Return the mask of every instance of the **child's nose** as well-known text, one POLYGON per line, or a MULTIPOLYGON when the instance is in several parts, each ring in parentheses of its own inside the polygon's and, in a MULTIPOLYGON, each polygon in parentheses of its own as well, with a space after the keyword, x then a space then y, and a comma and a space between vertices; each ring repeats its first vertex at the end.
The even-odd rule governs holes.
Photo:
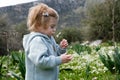
POLYGON ((56 31, 56 28, 54 28, 53 31, 56 31))

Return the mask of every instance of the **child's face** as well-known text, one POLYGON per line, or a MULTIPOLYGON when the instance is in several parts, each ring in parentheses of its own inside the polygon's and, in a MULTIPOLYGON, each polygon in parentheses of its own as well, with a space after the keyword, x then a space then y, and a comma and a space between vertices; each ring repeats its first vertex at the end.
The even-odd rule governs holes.
POLYGON ((51 36, 54 34, 55 34, 56 30, 56 27, 58 20, 52 17, 51 18, 48 24, 48 28, 46 29, 44 30, 46 31, 44 31, 46 35, 51 36))

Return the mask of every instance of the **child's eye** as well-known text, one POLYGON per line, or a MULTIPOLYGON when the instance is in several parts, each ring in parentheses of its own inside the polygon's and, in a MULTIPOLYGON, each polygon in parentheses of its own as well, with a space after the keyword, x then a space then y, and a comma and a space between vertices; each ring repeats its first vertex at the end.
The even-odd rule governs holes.
POLYGON ((55 26, 51 26, 51 28, 55 28, 55 26))

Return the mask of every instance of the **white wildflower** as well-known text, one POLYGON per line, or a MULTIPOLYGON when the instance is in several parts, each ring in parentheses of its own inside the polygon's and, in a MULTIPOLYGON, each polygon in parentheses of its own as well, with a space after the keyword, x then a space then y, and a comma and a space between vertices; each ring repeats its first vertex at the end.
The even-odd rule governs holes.
POLYGON ((61 32, 60 32, 55 36, 58 38, 60 36, 61 32))

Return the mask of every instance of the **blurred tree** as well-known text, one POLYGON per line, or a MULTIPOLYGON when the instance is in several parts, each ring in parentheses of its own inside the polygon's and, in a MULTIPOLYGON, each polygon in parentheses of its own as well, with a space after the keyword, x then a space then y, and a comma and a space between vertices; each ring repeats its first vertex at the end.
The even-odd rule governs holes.
POLYGON ((6 15, 2 15, 4 16, 0 16, 0 55, 6 55, 8 53, 7 48, 7 30, 9 29, 7 21, 6 15))
POLYGON ((8 54, 7 47, 7 32, 0 32, 0 55, 4 55, 8 54))
POLYGON ((74 28, 76 27, 72 28, 71 27, 69 28, 64 28, 63 30, 59 31, 60 32, 56 34, 55 38, 58 43, 63 39, 67 39, 68 43, 77 42, 77 41, 81 42, 82 41, 82 37, 80 32, 81 32, 79 28, 74 28))
POLYGON ((20 38, 22 38, 24 34, 28 33, 27 27, 26 23, 28 22, 25 21, 23 21, 14 27, 15 31, 19 33, 20 35, 19 34, 20 38))
POLYGON ((13 26, 13 29, 11 30, 9 30, 9 33, 8 40, 9 38, 8 42, 8 46, 9 50, 18 50, 22 49, 22 39, 24 34, 28 33, 26 22, 27 21, 24 21, 22 22, 17 25, 13 26))
POLYGON ((8 27, 9 29, 7 21, 8 20, 6 16, 7 15, 4 15, 0 16, 0 31, 6 31, 7 29, 8 27))
POLYGON ((88 34, 87 35, 89 36, 87 36, 89 40, 102 39, 105 41, 109 40, 113 40, 113 39, 117 41, 119 41, 120 39, 120 15, 119 16, 120 12, 120 0, 106 0, 103 2, 99 3, 95 3, 95 4, 90 6, 90 5, 86 7, 86 18, 84 21, 83 19, 84 25, 85 26, 89 27, 90 30, 88 34))

